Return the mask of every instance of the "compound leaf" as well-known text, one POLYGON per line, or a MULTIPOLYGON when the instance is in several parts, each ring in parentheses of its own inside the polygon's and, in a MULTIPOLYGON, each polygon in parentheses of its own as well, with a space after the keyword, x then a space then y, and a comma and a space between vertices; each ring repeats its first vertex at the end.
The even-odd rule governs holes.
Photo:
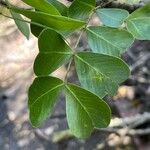
POLYGON ((120 54, 126 51, 126 49, 130 47, 134 40, 133 36, 128 32, 122 29, 118 29, 107 27, 97 27, 91 26, 93 27, 88 27, 87 29, 88 43, 93 52, 95 52, 99 53, 112 55, 116 56, 120 56, 120 54))
POLYGON ((28 96, 29 98, 28 103, 30 114, 30 120, 33 126, 36 127, 40 126, 43 121, 49 116, 51 115, 53 108, 57 100, 58 94, 59 96, 60 91, 63 86, 63 81, 60 80, 60 79, 53 77, 40 77, 36 78, 30 88, 29 87, 29 92, 28 96))
POLYGON ((124 81, 128 78, 130 72, 128 66, 120 59, 116 57, 102 54, 87 52, 79 52, 75 57, 75 63, 77 72, 81 85, 86 89, 96 94, 101 97, 103 97, 106 95, 114 95, 116 92, 119 84, 124 81))
POLYGON ((110 121, 110 114, 111 114, 109 106, 101 99, 97 96, 90 92, 82 88, 72 84, 67 84, 66 87, 66 107, 67 119, 69 127, 72 133, 76 136, 80 138, 84 138, 88 137, 91 133, 93 131, 94 127, 98 128, 102 128, 107 127, 110 121))
POLYGON ((105 25, 110 27, 114 27, 117 28, 121 26, 126 18, 127 18, 129 14, 128 11, 122 9, 112 8, 104 8, 102 9, 98 9, 96 12, 98 16, 99 17, 101 22, 105 25))
POLYGON ((36 59, 34 64, 34 68, 35 74, 39 76, 40 75, 47 75, 51 73, 66 62, 67 61, 69 60, 72 54, 71 48, 68 46, 61 35, 55 31, 50 29, 44 29, 40 35, 38 40, 39 50, 40 51, 36 59))

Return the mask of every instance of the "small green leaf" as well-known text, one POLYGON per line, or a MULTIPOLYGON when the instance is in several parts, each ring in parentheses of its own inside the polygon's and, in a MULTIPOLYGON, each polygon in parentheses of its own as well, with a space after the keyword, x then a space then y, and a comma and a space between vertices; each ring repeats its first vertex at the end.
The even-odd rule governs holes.
POLYGON ((110 8, 105 8, 101 9, 101 8, 96 11, 96 12, 100 19, 103 24, 110 27, 114 27, 116 28, 120 27, 123 23, 124 21, 129 15, 128 11, 122 9, 110 8))
POLYGON ((63 86, 63 81, 60 80, 60 79, 53 77, 39 77, 35 79, 33 83, 29 89, 29 96, 28 94, 29 99, 28 103, 30 114, 30 120, 33 126, 36 127, 40 126, 45 119, 49 116, 50 116, 53 110, 53 108, 57 100, 57 98, 60 93, 60 91, 63 86))
POLYGON ((72 55, 72 53, 71 48, 67 45, 62 36, 55 31, 50 29, 47 29, 43 30, 39 37, 38 41, 39 49, 40 52, 37 57, 34 64, 34 68, 35 74, 39 76, 40 75, 47 75, 51 73, 66 62, 67 61, 69 60, 72 55))
POLYGON ((85 24, 85 22, 77 20, 62 16, 52 15, 51 15, 37 11, 26 10, 24 9, 19 8, 12 6, 11 5, 11 9, 17 13, 20 13, 25 16, 32 20, 34 22, 36 22, 43 25, 48 27, 59 31, 64 32, 74 31, 76 29, 83 27, 85 24))
POLYGON ((67 7, 62 3, 56 0, 48 0, 48 2, 52 4, 56 9, 57 7, 57 9, 62 15, 67 16, 68 7, 67 7))
POLYGON ((86 20, 89 16, 92 10, 94 9, 95 5, 95 0, 85 0, 87 1, 83 0, 74 0, 70 7, 69 6, 69 11, 68 13, 69 17, 82 20, 86 20))
POLYGON ((69 127, 72 133, 76 136, 80 138, 86 138, 90 135, 94 128, 103 128, 108 126, 110 122, 110 116, 111 114, 109 106, 101 99, 97 96, 90 92, 82 88, 72 84, 68 84, 67 86, 66 84, 66 107, 67 119, 69 127))
POLYGON ((21 15, 10 10, 10 12, 18 28, 27 39, 29 39, 30 32, 29 27, 27 23, 23 21, 19 21, 21 20, 25 20, 21 17, 21 15))
POLYGON ((136 39, 143 40, 150 40, 150 3, 148 4, 143 7, 138 9, 131 14, 127 20, 127 28, 129 31, 130 32, 131 32, 136 39))
POLYGON ((51 4, 46 0, 22 0, 22 1, 31 6, 35 8, 36 9, 49 14, 54 15, 60 15, 59 11, 51 4))
POLYGON ((127 31, 122 29, 118 29, 106 27, 97 27, 91 26, 93 27, 88 27, 87 29, 88 43, 93 52, 101 53, 103 54, 107 54, 116 56, 120 56, 121 54, 121 53, 125 52, 127 48, 129 48, 134 41, 134 39, 132 35, 128 32, 127 31))
POLYGON ((127 79, 129 75, 130 72, 128 66, 120 59, 116 57, 107 55, 94 53, 89 52, 83 53, 85 52, 79 52, 75 57, 75 63, 78 76, 82 86, 86 89, 89 90, 94 93, 101 97, 103 97, 106 95, 113 95, 115 94, 120 83, 121 83, 127 79))

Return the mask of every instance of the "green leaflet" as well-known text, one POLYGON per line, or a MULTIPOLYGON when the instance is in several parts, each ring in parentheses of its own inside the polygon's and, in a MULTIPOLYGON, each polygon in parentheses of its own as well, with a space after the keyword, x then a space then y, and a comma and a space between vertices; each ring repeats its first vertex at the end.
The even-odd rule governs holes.
POLYGON ((22 0, 22 1, 31 6, 35 8, 36 9, 49 14, 54 15, 60 15, 59 11, 51 4, 46 0, 22 0))
POLYGON ((51 73, 56 70, 56 69, 62 65, 67 61, 69 60, 72 55, 72 53, 71 48, 67 45, 62 36, 55 31, 50 29, 47 29, 43 30, 39 37, 38 41, 39 49, 40 52, 37 57, 34 64, 34 70, 35 74, 39 76, 40 75, 47 75, 51 73))
POLYGON ((33 126, 36 127, 40 126, 45 119, 49 116, 51 115, 53 108, 57 100, 57 98, 63 85, 63 81, 60 80, 60 79, 53 77, 40 77, 36 78, 30 88, 29 87, 29 92, 28 96, 29 98, 28 103, 30 114, 30 120, 33 126))
POLYGON ((130 32, 131 32, 136 39, 143 40, 150 40, 150 33, 149 35, 150 29, 150 3, 148 4, 143 7, 138 9, 131 14, 127 19, 127 28, 129 31, 130 32))
POLYGON ((129 15, 128 11, 122 9, 110 8, 105 8, 101 9, 101 8, 96 11, 96 12, 100 19, 103 24, 110 27, 114 27, 116 28, 120 27, 123 23, 124 21, 129 15))
POLYGON ((88 52, 79 52, 75 57, 75 64, 77 72, 81 85, 86 89, 96 94, 102 98, 106 95, 113 95, 115 94, 120 83, 121 83, 127 79, 129 75, 130 72, 128 66, 120 59, 119 58, 107 55, 94 53, 88 52))
POLYGON ((102 27, 98 26, 99 27, 93 26, 92 27, 88 27, 87 30, 88 43, 93 52, 99 53, 112 55, 116 56, 120 56, 121 54, 122 53, 126 51, 126 49, 130 47, 134 41, 134 39, 132 35, 128 32, 127 31, 122 29, 118 29, 106 27, 102 27))
POLYGON ((27 10, 15 7, 12 7, 11 5, 11 9, 17 13, 20 13, 32 20, 34 22, 36 22, 43 25, 53 29, 57 30, 61 32, 65 32, 74 31, 76 29, 83 27, 85 24, 85 22, 77 20, 62 16, 52 15, 47 14, 42 12, 36 11, 27 10))
POLYGON ((109 125, 110 119, 110 114, 111 114, 109 106, 101 99, 97 96, 90 92, 75 85, 71 84, 67 84, 66 87, 66 107, 67 119, 69 127, 72 133, 76 136, 80 138, 84 138, 88 137, 91 133, 93 131, 94 127, 99 128, 107 127, 109 125))
POLYGON ((86 20, 89 16, 91 12, 95 7, 95 0, 74 0, 70 7, 69 6, 68 16, 72 18, 83 20, 86 20))
POLYGON ((67 13, 68 9, 65 5, 60 2, 56 0, 47 0, 48 2, 52 4, 56 9, 57 7, 57 9, 61 14, 62 15, 67 16, 67 13))
POLYGON ((13 17, 16 24, 18 28, 27 39, 29 39, 30 31, 27 23, 19 20, 23 20, 23 19, 20 14, 14 12, 10 10, 10 12, 12 16, 13 17))
MULTIPOLYGON (((63 4, 56 0, 47 0, 50 4, 57 8, 57 9, 61 14, 62 15, 67 16, 67 14, 68 8, 63 4)), ((38 37, 40 33, 41 33, 44 28, 41 27, 33 24, 30 25, 32 34, 36 37, 38 37)))

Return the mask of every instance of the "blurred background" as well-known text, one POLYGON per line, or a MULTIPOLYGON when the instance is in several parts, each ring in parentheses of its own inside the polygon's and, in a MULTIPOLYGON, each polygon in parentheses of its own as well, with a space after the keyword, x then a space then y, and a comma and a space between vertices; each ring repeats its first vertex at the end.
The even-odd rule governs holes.
MULTIPOLYGON (((27 91, 34 78, 33 65, 34 60, 38 52, 37 44, 37 40, 32 34, 28 40, 18 31, 13 20, 7 18, 0 15, 0 150, 102 150, 149 150, 150 148, 150 41, 135 41, 132 47, 121 57, 129 64, 131 71, 130 78, 119 87, 116 97, 107 97, 105 98, 111 107, 112 111, 112 118, 110 126, 106 129, 95 130, 89 139, 83 140, 75 138, 68 130, 65 112, 65 101, 63 96, 61 96, 53 114, 39 129, 34 129, 29 122, 27 103, 27 91)), ((66 66, 63 66, 54 72, 54 75, 60 78, 64 78, 66 71, 66 66)), ((78 82, 78 80, 73 65, 69 74, 69 80, 72 82, 78 82)), ((85 36, 84 34, 79 44, 80 49, 87 49, 88 47, 85 36)), ((72 46, 74 45, 77 39, 79 34, 75 32, 68 40, 72 46)), ((90 24, 96 25, 100 21, 94 16, 90 24)), ((19 0, 13 0, 12 2, 18 5, 23 5, 19 0)), ((7 13, 4 7, 0 5, 0 11, 7 13)), ((128 3, 134 8, 133 1, 128 0, 128 3)), ((140 2, 139 0, 135 0, 134 5, 137 6, 140 2)), ((120 3, 125 2, 121 0, 120 3)), ((65 0, 62 2, 66 3, 65 0)))

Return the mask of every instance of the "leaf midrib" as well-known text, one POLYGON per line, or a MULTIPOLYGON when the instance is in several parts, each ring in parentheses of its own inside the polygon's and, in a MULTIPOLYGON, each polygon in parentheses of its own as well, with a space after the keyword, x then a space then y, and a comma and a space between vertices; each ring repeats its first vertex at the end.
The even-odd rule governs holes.
MULTIPOLYGON (((87 62, 79 56, 77 55, 75 55, 76 57, 84 63, 92 68, 92 69, 101 74, 102 78, 105 76, 106 78, 107 76, 102 73, 98 70, 92 66, 87 62)), ((108 78, 109 78, 109 77, 108 76, 108 78)))
POLYGON ((92 123, 94 129, 94 124, 92 119, 88 112, 84 106, 80 101, 78 98, 66 84, 65 86, 70 92, 77 101, 85 111, 89 117, 92 123))
POLYGON ((44 93, 44 94, 41 95, 36 99, 35 100, 29 107, 32 108, 34 104, 38 102, 42 97, 56 89, 64 85, 64 83, 63 83, 59 85, 58 85, 44 93))
POLYGON ((93 31, 88 28, 87 29, 88 31, 95 35, 109 44, 116 48, 119 52, 120 54, 121 49, 119 48, 115 45, 114 45, 106 39, 98 34, 97 34, 93 31))
POLYGON ((109 77, 100 72, 95 68, 88 63, 89 62, 84 61, 84 59, 83 59, 77 55, 74 55, 84 63, 89 66, 97 72, 99 72, 101 74, 102 78, 104 77, 108 79, 112 82, 116 84, 119 84, 115 82, 109 77))
POLYGON ((65 20, 69 21, 73 21, 77 23, 84 23, 85 25, 85 22, 80 20, 75 19, 66 17, 64 16, 52 15, 42 12, 32 11, 24 9, 22 9, 12 6, 14 7, 9 8, 15 11, 16 12, 18 12, 24 15, 24 11, 26 13, 31 13, 41 15, 45 15, 46 18, 46 16, 50 18, 47 19, 60 19, 60 21, 67 21, 65 20), (23 13, 20 12, 23 10, 23 13))
MULTIPOLYGON (((94 128, 95 127, 95 123, 93 122, 92 118, 86 109, 86 107, 84 107, 84 106, 80 101, 76 95, 72 92, 70 88, 66 85, 66 87, 70 92, 77 100, 78 102, 83 108, 91 120, 93 127, 94 128)), ((107 125, 107 124, 103 118, 102 116, 101 118, 102 120, 105 125, 107 125)))
POLYGON ((128 20, 128 22, 129 22, 133 25, 137 32, 141 37, 143 37, 142 32, 141 34, 140 30, 138 30, 138 29, 134 23, 134 22, 131 21, 133 20, 128 20))

